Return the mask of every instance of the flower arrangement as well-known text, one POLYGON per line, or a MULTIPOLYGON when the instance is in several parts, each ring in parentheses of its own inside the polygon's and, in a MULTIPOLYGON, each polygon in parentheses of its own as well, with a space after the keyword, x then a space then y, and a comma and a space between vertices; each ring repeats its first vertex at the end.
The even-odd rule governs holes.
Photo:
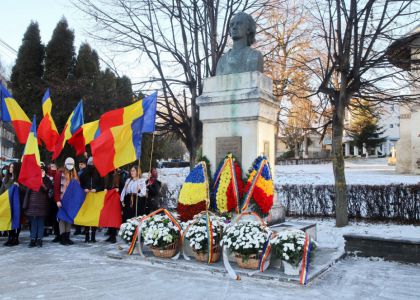
POLYGON ((142 237, 144 240, 144 244, 149 246, 153 248, 164 249, 170 247, 174 247, 178 242, 181 234, 180 230, 172 221, 167 215, 155 215, 143 221, 142 237))
POLYGON ((245 188, 245 197, 243 206, 241 211, 245 211, 250 205, 255 210, 263 215, 267 215, 273 204, 274 188, 271 171, 267 158, 263 156, 260 156, 255 159, 252 166, 249 171, 248 178, 245 188))
POLYGON ((199 162, 189 174, 186 179, 179 193, 177 211, 180 217, 180 220, 184 222, 190 220, 197 214, 206 209, 206 205, 208 198, 208 182, 206 179, 206 166, 204 162, 199 162))
POLYGON ((138 218, 129 219, 126 223, 122 223, 119 230, 118 234, 125 242, 130 243, 131 243, 136 229, 139 224, 139 219, 142 217, 138 217, 138 218))
POLYGON ((237 259, 237 263, 241 266, 241 262, 243 263, 252 259, 254 262, 252 268, 258 268, 258 262, 265 243, 268 238, 270 233, 269 229, 259 222, 255 221, 241 221, 227 228, 221 242, 221 245, 225 245, 230 251, 234 252, 237 259))
POLYGON ((271 242, 272 252, 275 257, 287 262, 294 266, 298 266, 303 256, 303 249, 305 241, 306 236, 304 231, 300 230, 286 230, 279 232, 279 234, 272 239, 271 242))
POLYGON ((214 187, 212 203, 212 207, 223 213, 227 212, 234 211, 238 212, 238 206, 243 194, 242 170, 239 164, 230 152, 220 163, 218 169, 215 174, 214 179, 214 187))
POLYGON ((188 222, 187 226, 189 225, 188 229, 185 235, 185 237, 189 242, 192 249, 195 253, 207 254, 209 249, 208 241, 208 227, 211 226, 212 234, 212 238, 213 250, 219 252, 217 257, 220 257, 220 251, 219 246, 225 224, 225 218, 214 215, 209 215, 210 222, 208 222, 205 214, 203 215, 197 216, 192 220, 188 222))

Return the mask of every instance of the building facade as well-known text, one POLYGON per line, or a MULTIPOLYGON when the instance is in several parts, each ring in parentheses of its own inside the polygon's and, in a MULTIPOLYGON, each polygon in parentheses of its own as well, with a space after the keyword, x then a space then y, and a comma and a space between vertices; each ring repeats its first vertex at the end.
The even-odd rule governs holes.
MULTIPOLYGON (((400 106, 400 139, 397 144, 396 154, 397 160, 396 168, 398 172, 405 173, 420 174, 420 103, 414 103, 400 106)), ((388 55, 391 61, 394 65, 407 71, 413 78, 417 78, 411 88, 413 94, 420 94, 420 80, 417 79, 420 77, 420 26, 419 26, 400 39, 396 40, 388 49, 388 55)))
MULTIPOLYGON (((15 155, 15 151, 16 139, 13 126, 9 123, 6 123, 0 120, 0 165, 1 167, 6 164, 8 164, 13 161, 16 161, 15 155)), ((0 81, 3 86, 7 87, 7 83, 4 77, 0 73, 0 81)))

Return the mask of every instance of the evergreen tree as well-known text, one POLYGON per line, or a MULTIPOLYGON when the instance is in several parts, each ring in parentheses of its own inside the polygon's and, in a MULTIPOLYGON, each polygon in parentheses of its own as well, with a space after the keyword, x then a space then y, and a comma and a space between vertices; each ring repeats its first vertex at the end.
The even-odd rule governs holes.
POLYGON ((378 118, 376 114, 372 111, 367 102, 362 102, 365 104, 358 108, 353 110, 352 114, 353 118, 348 129, 348 135, 353 139, 352 144, 362 149, 364 145, 368 152, 373 149, 374 149, 385 141, 387 138, 382 136, 385 131, 382 127, 378 125, 378 118))
POLYGON ((116 83, 117 85, 116 77, 112 71, 108 67, 104 71, 101 72, 100 91, 99 95, 101 99, 101 105, 98 109, 98 111, 101 114, 105 112, 122 106, 115 105, 116 93, 116 83))
POLYGON ((12 70, 10 86, 13 92, 13 96, 19 103, 30 119, 32 119, 33 114, 37 114, 37 121, 39 122, 42 116, 41 105, 41 100, 44 92, 45 86, 42 79, 44 67, 43 63, 45 52, 45 48, 41 41, 39 26, 37 22, 31 22, 26 31, 22 40, 22 44, 19 49, 15 65, 12 70))
POLYGON ((127 76, 117 77, 116 88, 116 98, 118 103, 115 105, 120 106, 124 106, 128 105, 132 102, 132 98, 133 94, 131 81, 127 76))
POLYGON ((46 82, 51 89, 51 95, 53 102, 53 111, 52 113, 59 131, 61 131, 68 117, 77 104, 80 99, 75 93, 74 73, 75 63, 74 33, 68 26, 66 19, 62 18, 58 23, 46 48, 45 65, 45 71, 44 78, 46 82))
POLYGON ((101 98, 99 94, 100 88, 100 77, 101 75, 98 55, 95 50, 92 50, 89 44, 85 43, 80 46, 77 58, 75 69, 76 95, 84 100, 85 121, 91 121, 99 117, 101 102, 101 98))

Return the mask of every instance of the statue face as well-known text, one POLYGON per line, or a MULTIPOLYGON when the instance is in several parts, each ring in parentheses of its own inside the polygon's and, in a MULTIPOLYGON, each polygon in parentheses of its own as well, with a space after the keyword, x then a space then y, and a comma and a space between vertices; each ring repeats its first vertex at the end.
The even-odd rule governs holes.
POLYGON ((249 29, 248 22, 245 16, 241 15, 236 15, 238 16, 233 17, 230 23, 230 33, 233 40, 239 40, 237 39, 247 38, 248 33, 249 29))

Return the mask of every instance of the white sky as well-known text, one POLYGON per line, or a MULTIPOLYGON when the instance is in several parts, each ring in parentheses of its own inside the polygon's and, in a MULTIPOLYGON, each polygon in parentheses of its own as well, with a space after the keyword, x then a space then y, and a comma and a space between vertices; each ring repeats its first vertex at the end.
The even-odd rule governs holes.
MULTIPOLYGON (((103 59, 108 60, 104 52, 107 49, 102 45, 96 42, 86 33, 90 24, 83 14, 74 7, 70 1, 66 0, 0 0, 1 21, 0 24, 0 39, 5 42, 17 51, 20 47, 23 36, 31 20, 37 21, 39 25, 42 42, 46 45, 50 39, 53 31, 57 23, 63 16, 67 19, 70 28, 74 30, 75 36, 75 46, 77 55, 78 48, 82 42, 88 42, 99 54, 103 59)), ((127 75, 136 82, 137 68, 132 65, 137 60, 134 54, 121 54, 121 56, 115 58, 118 64, 118 69, 122 71, 122 75, 127 75)), ((10 76, 11 69, 13 66, 17 55, 0 43, 0 60, 6 69, 6 75, 10 76)), ((101 62, 102 69, 106 65, 101 62)))

